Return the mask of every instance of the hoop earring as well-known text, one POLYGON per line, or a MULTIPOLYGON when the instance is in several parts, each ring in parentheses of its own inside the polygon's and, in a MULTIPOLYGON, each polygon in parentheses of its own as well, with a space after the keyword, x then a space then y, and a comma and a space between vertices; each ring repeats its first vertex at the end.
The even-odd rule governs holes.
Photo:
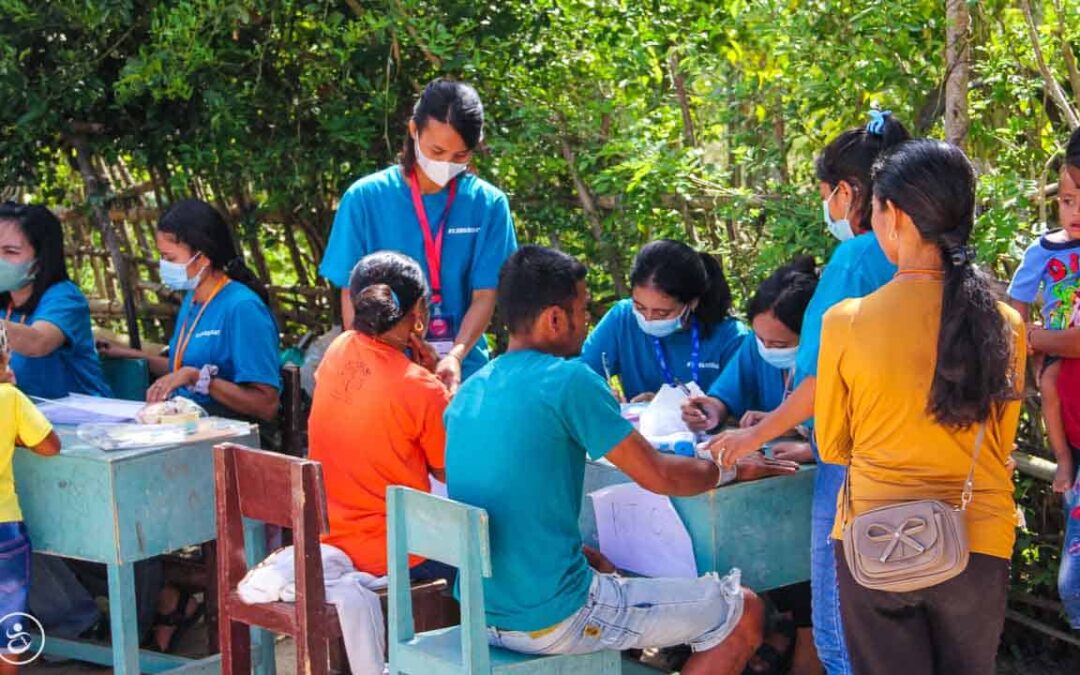
POLYGON ((413 331, 416 333, 421 334, 424 332, 424 326, 423 322, 418 320, 414 325, 413 331))
POLYGON ((890 233, 889 238, 890 241, 894 241, 898 240, 898 234, 896 230, 895 229, 890 233))

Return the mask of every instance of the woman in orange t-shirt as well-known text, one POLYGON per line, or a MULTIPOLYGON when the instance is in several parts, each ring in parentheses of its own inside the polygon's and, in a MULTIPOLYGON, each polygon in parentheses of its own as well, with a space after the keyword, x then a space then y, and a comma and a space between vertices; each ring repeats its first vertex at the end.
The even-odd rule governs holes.
MULTIPOLYGON (((349 286, 355 313, 353 328, 333 341, 316 373, 316 386, 309 423, 310 458, 322 463, 327 496, 330 530, 322 542, 344 550, 358 570, 381 576, 387 573, 387 521, 385 497, 387 485, 401 485, 429 492, 430 476, 445 481, 445 430, 442 416, 451 396, 433 373, 438 356, 423 340, 428 319, 427 284, 420 266, 408 256, 382 251, 363 258, 352 271, 349 286)), ((453 568, 414 556, 409 562, 414 581, 452 576, 453 568)))

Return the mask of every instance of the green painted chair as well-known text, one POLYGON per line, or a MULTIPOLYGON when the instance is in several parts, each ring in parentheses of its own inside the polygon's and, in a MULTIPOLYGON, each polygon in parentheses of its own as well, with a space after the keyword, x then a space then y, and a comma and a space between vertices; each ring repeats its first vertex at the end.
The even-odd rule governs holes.
POLYGON ((147 390, 149 386, 149 372, 147 360, 142 358, 114 358, 104 357, 100 359, 105 381, 109 386, 115 398, 136 401, 145 401, 147 390))
POLYGON ((532 656, 488 646, 482 579, 491 576, 488 516, 485 510, 400 486, 390 486, 387 491, 389 581, 389 646, 391 675, 476 675, 494 673, 569 675, 618 675, 621 671, 620 653, 612 651, 581 655, 532 656), (457 567, 461 607, 461 625, 417 634, 414 629, 408 563, 410 552, 457 567))

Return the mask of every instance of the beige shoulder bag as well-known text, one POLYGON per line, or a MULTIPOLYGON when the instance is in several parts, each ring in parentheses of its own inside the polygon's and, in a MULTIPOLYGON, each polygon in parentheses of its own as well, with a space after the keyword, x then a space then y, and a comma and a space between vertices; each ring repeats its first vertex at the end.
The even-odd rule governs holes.
POLYGON ((985 423, 979 427, 971 464, 961 495, 960 505, 956 508, 938 500, 923 500, 899 503, 873 509, 858 515, 848 522, 847 513, 852 503, 850 487, 850 463, 844 485, 841 514, 844 519, 843 542, 846 561, 853 578, 862 586, 870 589, 894 592, 912 591, 937 585, 963 572, 969 560, 969 542, 967 537, 964 513, 973 496, 973 481, 976 464, 985 436, 985 423))

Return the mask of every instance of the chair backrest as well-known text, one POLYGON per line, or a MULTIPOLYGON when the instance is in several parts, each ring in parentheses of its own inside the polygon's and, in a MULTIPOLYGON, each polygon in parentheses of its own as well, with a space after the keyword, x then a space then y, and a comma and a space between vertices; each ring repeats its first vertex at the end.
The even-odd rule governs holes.
POLYGON ((307 420, 303 418, 302 393, 300 370, 296 365, 290 363, 283 366, 280 373, 282 383, 281 398, 281 424, 282 444, 281 451, 285 454, 297 457, 303 456, 304 442, 304 436, 307 424, 307 420))
POLYGON ((292 529, 295 552, 294 560, 296 585, 296 623, 301 625, 325 604, 320 538, 328 529, 321 465, 317 462, 226 443, 214 447, 215 478, 218 542, 218 583, 223 595, 234 591, 247 571, 244 549, 243 518, 249 518, 292 529))
POLYGON ((104 357, 100 359, 104 378, 115 398, 136 401, 144 401, 149 384, 149 372, 147 360, 142 358, 118 358, 104 357))
POLYGON ((485 617, 482 578, 491 576, 488 518, 485 510, 401 486, 391 486, 387 488, 390 657, 393 664, 396 650, 409 650, 407 643, 414 637, 414 630, 408 561, 408 555, 412 553, 457 567, 461 620, 461 673, 487 673, 491 669, 485 617))

